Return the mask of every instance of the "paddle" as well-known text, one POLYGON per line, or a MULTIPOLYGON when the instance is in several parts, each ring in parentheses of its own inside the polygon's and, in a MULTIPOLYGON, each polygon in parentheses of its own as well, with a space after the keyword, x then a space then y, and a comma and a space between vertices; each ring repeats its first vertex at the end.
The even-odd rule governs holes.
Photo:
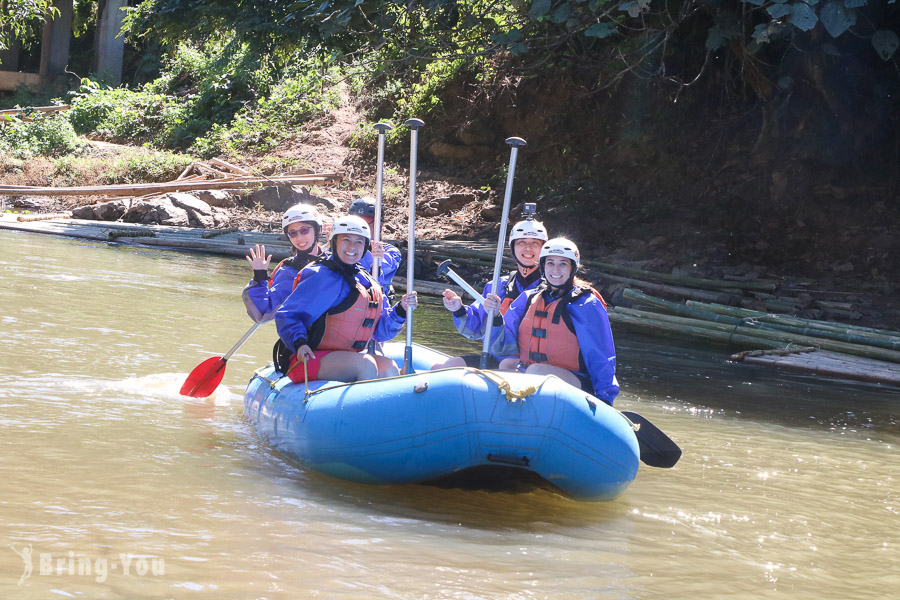
MULTIPOLYGON (((385 137, 386 131, 392 128, 391 125, 384 123, 378 123, 374 127, 378 132, 378 145, 376 179, 376 195, 373 238, 375 242, 380 242, 381 236, 381 218, 383 187, 383 173, 384 157, 385 137)), ((379 277, 381 259, 373 257, 372 275, 377 282, 379 277)), ((369 341, 368 348, 368 354, 374 354, 376 345, 375 339, 373 338, 369 341)), ((385 294, 389 291, 384 290, 385 294)))
MULTIPOLYGON (((503 205, 498 243, 495 259, 492 282, 491 293, 496 294, 497 290, 503 254, 505 248, 507 223, 518 148, 527 144, 524 139, 516 137, 510 137, 505 142, 511 146, 510 160, 503 205)), ((482 353, 480 361, 480 368, 485 370, 488 360, 494 314, 494 310, 488 310, 486 317, 482 353)))
POLYGON ((261 320, 253 325, 223 357, 212 357, 204 361, 192 370, 186 379, 180 390, 181 395, 199 398, 209 397, 219 385, 223 378, 227 361, 251 336, 266 320, 261 320))
MULTIPOLYGON (((409 119, 405 123, 411 130, 410 165, 410 189, 409 222, 407 257, 407 294, 411 294, 414 290, 415 220, 416 179, 417 161, 417 152, 418 130, 425 125, 421 119, 409 119)), ((405 347, 403 373, 408 374, 413 373, 412 354, 413 306, 407 310, 406 334, 406 343, 405 347)))
POLYGON ((661 468, 671 468, 677 463, 682 454, 681 448, 656 426, 640 414, 629 411, 619 411, 633 423, 639 426, 634 432, 638 440, 640 453, 640 460, 649 466, 661 468))

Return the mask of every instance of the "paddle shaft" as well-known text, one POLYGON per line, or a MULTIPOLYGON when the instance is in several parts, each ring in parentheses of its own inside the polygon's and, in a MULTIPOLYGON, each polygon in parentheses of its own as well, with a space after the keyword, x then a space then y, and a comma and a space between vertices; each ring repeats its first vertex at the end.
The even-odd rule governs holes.
POLYGON ((449 277, 456 283, 475 300, 475 304, 483 304, 483 298, 479 292, 454 271, 448 267, 445 274, 449 277))
MULTIPOLYGON (((378 145, 376 179, 376 195, 373 238, 375 242, 381 242, 381 227, 382 223, 381 216, 383 192, 383 172, 384 160, 385 138, 386 131, 392 127, 385 123, 379 123, 374 126, 378 133, 378 145)), ((381 258, 374 258, 372 275, 378 281, 381 263, 381 258)))
MULTIPOLYGON (((404 123, 411 129, 410 154, 410 182, 408 243, 407 256, 407 295, 414 291, 415 226, 416 175, 417 167, 417 153, 418 131, 425 123, 419 119, 409 119, 404 123)), ((404 357, 404 373, 412 373, 412 353, 413 307, 409 307, 407 311, 406 330, 406 343, 404 357)))
POLYGON ((246 332, 243 335, 227 353, 222 358, 223 362, 227 361, 253 334, 262 324, 268 321, 268 319, 264 319, 257 322, 246 332))
MULTIPOLYGON (((511 137, 506 140, 507 144, 511 146, 509 166, 504 198, 497 249, 495 259, 492 281, 491 293, 497 294, 497 290, 506 238, 507 223, 510 205, 518 148, 527 144, 523 138, 511 137)), ((491 342, 494 311, 488 309, 485 324, 485 333, 483 339, 483 345, 480 363, 480 368, 486 368, 489 355, 489 350, 491 342)))
MULTIPOLYGON (((383 188, 383 172, 384 158, 385 136, 387 130, 391 129, 391 126, 385 123, 379 123, 374 126, 378 133, 378 145, 376 179, 376 193, 375 212, 373 226, 373 238, 375 242, 380 242, 381 238, 381 219, 383 188)), ((379 276, 382 259, 373 255, 373 261, 372 274, 375 280, 379 281, 379 276)), ((374 338, 372 338, 367 345, 368 352, 374 355, 376 344, 374 338)), ((388 290, 384 290, 386 295, 388 290)))

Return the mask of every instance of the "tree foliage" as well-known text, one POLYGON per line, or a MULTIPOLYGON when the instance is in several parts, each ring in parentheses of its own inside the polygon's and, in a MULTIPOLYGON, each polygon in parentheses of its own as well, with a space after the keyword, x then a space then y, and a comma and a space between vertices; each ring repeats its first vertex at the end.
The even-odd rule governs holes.
POLYGON ((0 50, 6 50, 13 41, 26 39, 30 35, 35 24, 39 23, 47 17, 52 18, 59 14, 59 10, 52 6, 54 0, 0 0, 0 50))
MULTIPOLYGON (((873 57, 896 63, 900 25, 896 0, 474 0, 465 2, 458 0, 271 0, 265 3, 237 0, 145 0, 129 14, 128 26, 132 35, 152 37, 171 43, 188 39, 203 41, 222 31, 234 32, 235 39, 263 52, 288 54, 299 48, 315 48, 324 55, 377 59, 381 66, 421 69, 423 61, 485 56, 503 52, 522 57, 523 64, 564 63, 607 72, 606 84, 618 80, 624 73, 661 74, 677 86, 693 80, 714 57, 728 51, 738 58, 743 68, 750 64, 749 75, 776 81, 785 56, 798 52, 820 52, 839 58, 842 44, 854 44, 849 38, 868 40, 873 57)), ((767 86, 752 80, 745 82, 753 92, 765 95, 767 86)))

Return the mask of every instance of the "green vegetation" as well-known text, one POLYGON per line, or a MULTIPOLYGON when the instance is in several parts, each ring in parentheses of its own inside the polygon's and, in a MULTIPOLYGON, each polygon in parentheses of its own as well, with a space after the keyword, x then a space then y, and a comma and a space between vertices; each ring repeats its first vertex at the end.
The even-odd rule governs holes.
POLYGON ((34 113, 29 121, 17 116, 7 116, 0 125, 0 153, 15 159, 26 159, 33 156, 56 156, 78 152, 83 146, 70 122, 62 115, 43 116, 34 113))

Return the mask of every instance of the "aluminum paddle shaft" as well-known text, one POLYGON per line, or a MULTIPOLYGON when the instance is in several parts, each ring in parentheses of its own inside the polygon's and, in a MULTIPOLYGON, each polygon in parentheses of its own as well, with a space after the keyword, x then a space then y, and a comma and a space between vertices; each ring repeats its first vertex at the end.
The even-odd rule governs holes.
MULTIPOLYGON (((500 230, 493 272, 491 292, 496 295, 498 287, 499 278, 506 238, 507 223, 509 211, 517 157, 519 147, 526 145, 526 140, 516 137, 511 137, 506 140, 507 144, 511 146, 509 166, 500 225, 500 230)), ((491 344, 494 310, 488 310, 486 318, 482 353, 480 363, 480 368, 486 368, 491 344)))
MULTIPOLYGON (((385 138, 386 132, 392 128, 391 125, 384 123, 378 123, 374 127, 378 132, 378 146, 376 180, 376 196, 375 211, 373 227, 373 239, 376 243, 381 241, 381 231, 382 221, 381 217, 383 190, 383 177, 385 138)), ((381 263, 381 258, 374 258, 372 274, 378 281, 381 263)))
MULTIPOLYGON (((377 181, 376 186, 376 193, 375 210, 373 226, 374 231, 372 232, 374 242, 381 242, 381 227, 383 188, 383 174, 384 158, 385 136, 386 132, 392 128, 389 124, 383 123, 379 123, 374 126, 378 133, 378 147, 376 177, 377 181)), ((380 270, 381 266, 381 259, 373 255, 373 259, 372 274, 376 282, 379 281, 380 270)), ((370 340, 367 346, 368 354, 375 354, 376 342, 373 336, 370 340)), ((388 290, 383 290, 387 294, 388 290)))
MULTIPOLYGON (((410 162, 409 229, 408 234, 407 265, 407 294, 411 294, 414 290, 415 233, 415 212, 418 132, 420 128, 424 126, 424 122, 419 119, 409 119, 404 124, 411 129, 410 162)), ((413 372, 412 357, 413 306, 407 310, 406 333, 406 343, 404 357, 404 372, 408 374, 413 372)))

